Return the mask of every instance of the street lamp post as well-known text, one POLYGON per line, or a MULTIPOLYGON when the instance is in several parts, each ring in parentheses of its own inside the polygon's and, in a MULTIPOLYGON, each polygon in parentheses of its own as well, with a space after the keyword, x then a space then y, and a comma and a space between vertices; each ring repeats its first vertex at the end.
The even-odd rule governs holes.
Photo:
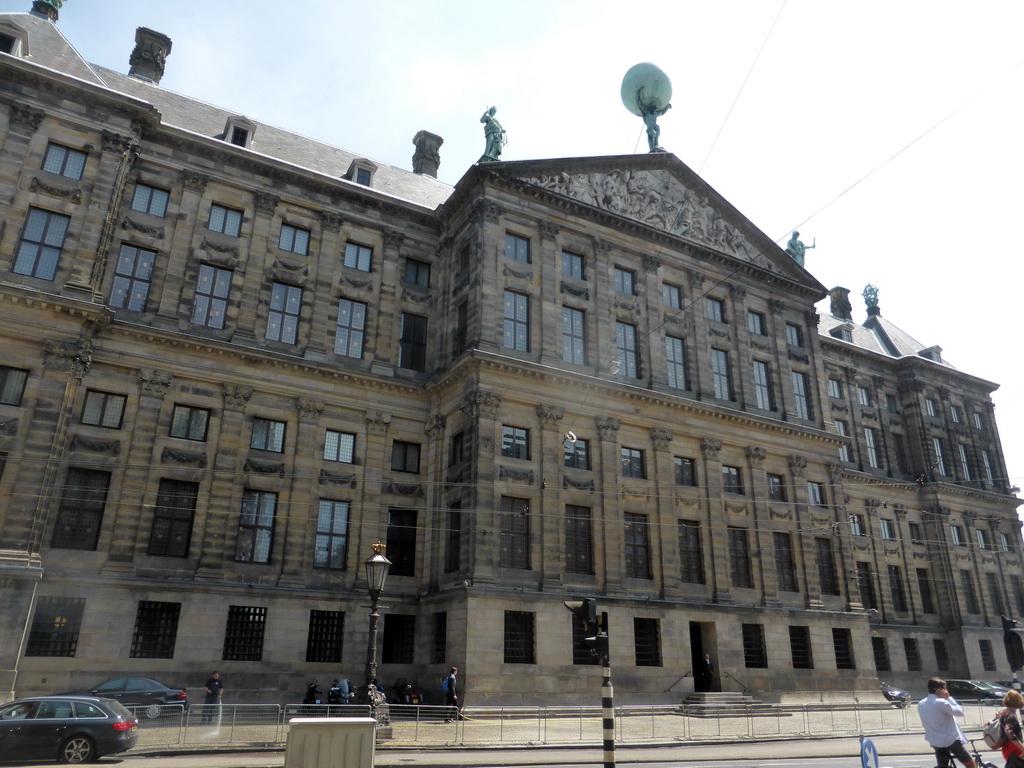
POLYGON ((370 705, 372 714, 378 719, 378 726, 390 724, 383 721, 389 719, 386 704, 386 699, 376 686, 377 666, 377 647, 378 627, 380 616, 378 611, 380 598, 392 563, 385 556, 386 546, 379 541, 371 547, 374 554, 364 562, 371 605, 371 612, 369 618, 369 632, 364 683, 359 699, 362 704, 370 705))

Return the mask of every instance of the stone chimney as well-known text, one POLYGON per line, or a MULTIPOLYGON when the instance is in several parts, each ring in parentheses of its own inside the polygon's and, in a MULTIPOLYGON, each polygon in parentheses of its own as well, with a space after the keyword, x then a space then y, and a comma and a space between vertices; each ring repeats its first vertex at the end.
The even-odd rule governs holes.
POLYGON ((136 31, 135 37, 136 45, 130 57, 130 68, 129 75, 158 84, 164 73, 166 59, 171 50, 172 42, 170 38, 163 34, 140 26, 136 31))
POLYGON ((55 23, 58 21, 59 12, 58 11, 60 3, 56 3, 46 0, 33 0, 31 13, 49 20, 50 22, 55 23))
POLYGON ((852 322, 852 306, 849 298, 850 290, 842 287, 834 287, 829 293, 831 300, 831 314, 836 318, 852 322))
POLYGON ((414 173, 436 178, 440 162, 439 147, 443 144, 443 140, 440 136, 421 129, 415 136, 413 140, 416 149, 412 159, 414 173))

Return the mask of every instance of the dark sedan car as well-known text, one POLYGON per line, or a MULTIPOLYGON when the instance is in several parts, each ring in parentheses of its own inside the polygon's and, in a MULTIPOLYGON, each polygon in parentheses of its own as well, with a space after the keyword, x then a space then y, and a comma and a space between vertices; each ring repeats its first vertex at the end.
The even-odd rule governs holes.
POLYGON ((1008 689, 988 682, 977 680, 949 679, 946 681, 948 690, 951 696, 959 701, 978 701, 988 703, 1001 703, 1003 697, 1008 689))
POLYGON ((73 692, 61 695, 77 695, 105 697, 115 699, 125 706, 136 707, 149 718, 157 718, 161 713, 161 707, 167 705, 180 705, 187 708, 187 692, 184 688, 167 686, 153 679, 142 677, 119 677, 106 680, 87 690, 73 692))
POLYGON ((138 719, 116 701, 97 697, 70 697, 60 696, 22 699, 0 706, 0 762, 21 763, 32 761, 75 763, 92 762, 101 756, 121 753, 135 746, 139 738, 138 719))

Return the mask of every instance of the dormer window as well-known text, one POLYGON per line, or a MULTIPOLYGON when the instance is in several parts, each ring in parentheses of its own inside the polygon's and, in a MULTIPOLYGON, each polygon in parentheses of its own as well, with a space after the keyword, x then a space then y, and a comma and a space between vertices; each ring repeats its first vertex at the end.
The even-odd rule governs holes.
POLYGON ((244 148, 249 148, 256 129, 255 123, 241 116, 233 116, 228 118, 223 135, 223 139, 229 143, 244 148))
POLYGON ((351 181, 364 186, 373 187, 373 177, 378 167, 377 165, 365 159, 356 159, 351 164, 345 177, 351 181))
POLYGON ((933 361, 939 363, 943 362, 941 354, 942 348, 938 345, 920 350, 918 354, 922 357, 933 361))
POLYGON ((843 324, 834 328, 830 331, 830 335, 838 339, 848 342, 853 342, 853 337, 852 330, 853 326, 849 324, 843 324))
POLYGON ((29 55, 28 44, 28 37, 25 31, 16 25, 9 22, 0 23, 0 53, 21 57, 26 57, 29 55))

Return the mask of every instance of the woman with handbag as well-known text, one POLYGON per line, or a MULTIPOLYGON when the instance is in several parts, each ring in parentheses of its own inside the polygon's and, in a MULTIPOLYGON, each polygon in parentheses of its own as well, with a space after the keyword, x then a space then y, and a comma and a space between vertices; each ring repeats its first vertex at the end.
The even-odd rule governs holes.
POLYGON ((1024 706, 1024 697, 1018 690, 1010 690, 1005 695, 1002 702, 1005 708, 998 716, 1002 724, 1005 739, 1002 745, 1002 754, 1006 763, 1006 768, 1024 768, 1024 741, 1021 724, 1016 713, 1024 706))

